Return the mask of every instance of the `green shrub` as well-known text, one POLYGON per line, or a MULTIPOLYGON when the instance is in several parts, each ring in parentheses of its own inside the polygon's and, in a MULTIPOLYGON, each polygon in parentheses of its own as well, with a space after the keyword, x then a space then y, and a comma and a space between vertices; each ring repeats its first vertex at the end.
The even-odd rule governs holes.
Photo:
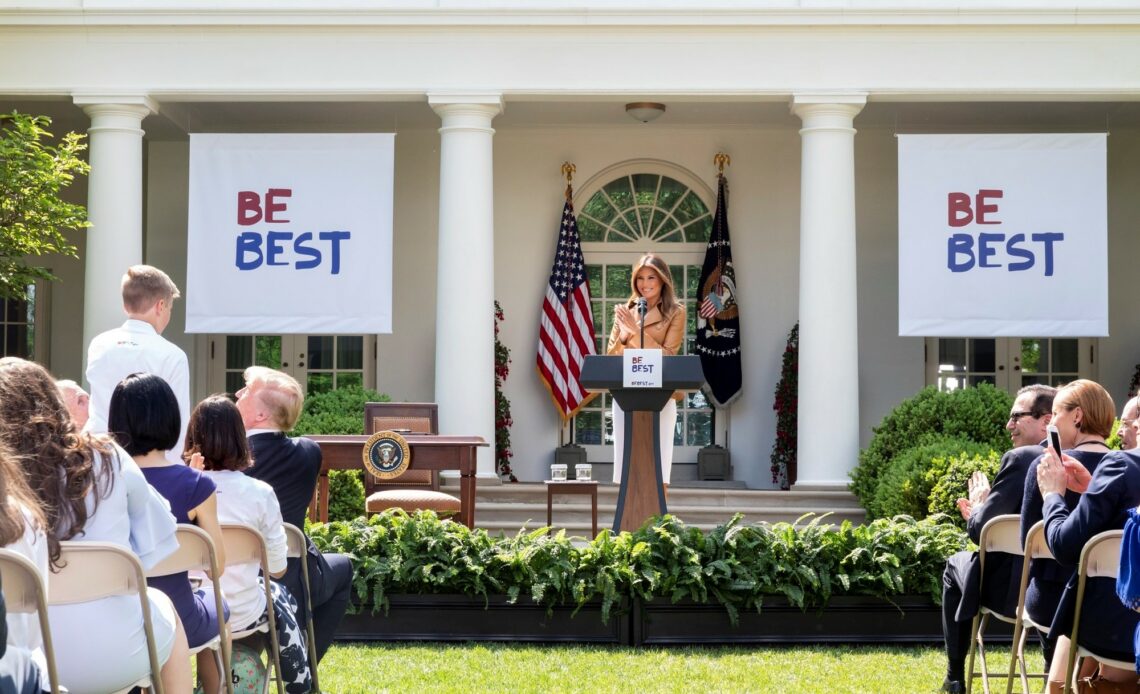
POLYGON ((987 384, 946 392, 940 392, 932 385, 899 404, 875 429, 871 442, 860 454, 859 463, 853 471, 851 488, 865 508, 872 504, 879 485, 879 479, 897 456, 929 435, 942 435, 962 438, 985 444, 1000 452, 1008 450, 1010 442, 1005 426, 1012 403, 1010 395, 987 384))
POLYGON ((671 516, 657 517, 634 533, 602 531, 592 542, 577 546, 562 531, 552 535, 548 527, 494 539, 481 529, 472 530, 424 510, 411 515, 396 508, 369 518, 311 526, 311 536, 320 550, 348 554, 355 568, 354 587, 361 606, 374 610, 386 609, 391 594, 453 593, 485 599, 493 593, 551 608, 601 601, 604 621, 625 598, 685 600, 723 605, 734 623, 740 610, 760 610, 766 597, 781 596, 803 609, 825 606, 833 595, 870 595, 887 599, 900 594, 925 594, 938 602, 945 558, 967 546, 966 535, 939 515, 919 521, 905 516, 877 520, 866 526, 830 525, 817 518, 806 524, 742 524, 740 516, 706 534, 671 516))
POLYGON ((927 472, 927 484, 931 487, 928 509, 931 514, 940 513, 944 514, 959 527, 965 528, 965 521, 961 516, 957 506, 957 498, 967 497, 969 477, 976 471, 983 471, 992 484, 999 469, 1002 455, 993 450, 981 455, 965 452, 958 455, 935 460, 927 472))
POLYGON ((887 518, 902 514, 923 519, 928 513, 930 492, 937 478, 930 479, 928 473, 934 467, 945 468, 945 460, 965 453, 971 456, 986 456, 993 450, 988 444, 976 442, 964 437, 929 435, 921 438, 915 446, 896 455, 879 478, 875 493, 866 507, 868 518, 887 518))
POLYGON ((1106 443, 1107 447, 1113 450, 1121 450, 1123 442, 1121 438, 1117 433, 1121 425, 1120 420, 1118 419, 1114 419, 1110 437, 1106 438, 1106 443))
MULTIPOLYGON (((310 394, 306 397, 303 410, 293 430, 293 434, 299 436, 308 435, 364 434, 364 404, 368 402, 388 402, 390 397, 375 390, 352 386, 321 393, 310 394)), ((347 521, 365 514, 365 499, 362 470, 335 470, 329 472, 329 520, 347 521)))

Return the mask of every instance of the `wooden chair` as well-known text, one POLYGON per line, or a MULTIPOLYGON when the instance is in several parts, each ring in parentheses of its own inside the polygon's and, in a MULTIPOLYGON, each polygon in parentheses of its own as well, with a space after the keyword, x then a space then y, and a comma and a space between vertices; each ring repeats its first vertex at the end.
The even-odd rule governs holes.
MULTIPOLYGON (((381 480, 365 471, 366 510, 369 515, 391 508, 401 508, 410 512, 421 509, 432 510, 441 515, 458 514, 461 508, 460 499, 440 491, 439 472, 435 470, 423 470, 409 469, 397 478, 381 480)), ((365 433, 370 435, 379 431, 390 430, 419 434, 439 434, 438 419, 438 406, 434 403, 365 403, 365 433)))
POLYGON ((219 634, 209 641, 191 649, 189 654, 194 655, 207 648, 213 650, 225 690, 229 694, 233 694, 232 678, 227 675, 231 668, 230 647, 228 634, 224 619, 224 603, 220 582, 215 578, 219 575, 216 548, 209 534, 196 526, 188 524, 178 524, 176 534, 179 545, 179 549, 145 573, 148 578, 163 576, 189 571, 202 571, 207 573, 211 579, 217 613, 219 620, 219 634))
MULTIPOLYGON (((1023 556, 1020 539, 1020 514, 1006 514, 990 519, 982 528, 979 540, 979 561, 981 576, 978 586, 980 594, 985 583, 985 567, 987 555, 992 552, 1000 552, 1016 556, 1023 556)), ((983 690, 986 694, 990 693, 989 682, 990 678, 1012 677, 1012 673, 1005 675, 988 673, 984 640, 985 631, 991 617, 1013 625, 1016 621, 1016 616, 1007 616, 984 605, 980 605, 978 614, 974 617, 971 630, 972 640, 968 656, 966 690, 970 694, 975 675, 974 666, 975 648, 980 661, 983 690)))
POLYGON ((276 680, 278 694, 284 694, 280 663, 280 655, 272 593, 269 580, 270 576, 266 543, 259 530, 246 524, 222 524, 221 527, 227 567, 240 564, 255 563, 259 565, 263 576, 267 609, 267 621, 245 630, 231 634, 231 642, 240 640, 259 633, 267 634, 269 641, 269 664, 264 692, 268 691, 270 678, 276 680))
POLYGON ((1024 655, 1024 648, 1029 629, 1044 633, 1048 631, 1049 625, 1039 625, 1029 617, 1025 607, 1026 594, 1029 580, 1030 563, 1034 560, 1054 560, 1053 554, 1046 544, 1044 533, 1044 521, 1038 521, 1031 528, 1026 537, 1024 549, 1024 559, 1020 580, 1017 613, 1017 620, 1014 624, 1014 630, 1006 693, 1011 694, 1015 667, 1019 672, 1023 694, 1029 694, 1029 678, 1039 679, 1048 682, 1048 672, 1029 674, 1024 655))
MULTIPOLYGON (((291 524, 284 523, 287 540, 287 558, 298 558, 301 568, 302 583, 304 596, 294 596, 299 600, 303 599, 306 606, 311 606, 311 593, 309 573, 307 558, 307 542, 302 530, 291 524)), ((310 608, 306 627, 308 642, 308 652, 312 681, 312 688, 315 693, 320 691, 318 680, 318 662, 315 641, 315 632, 310 608)))
MULTIPOLYGON (((63 605, 89 602, 112 596, 123 595, 137 596, 140 601, 151 672, 115 694, 123 694, 136 687, 148 688, 157 694, 162 694, 161 665, 158 656, 144 571, 138 558, 126 548, 112 543, 89 541, 61 541, 63 569, 49 575, 49 605, 63 605)), ((98 636, 98 625, 92 625, 94 638, 98 636)))
POLYGON ((48 615, 46 592, 43 578, 35 564, 19 553, 5 549, 0 549, 0 574, 7 613, 37 613, 42 637, 43 647, 52 693, 59 694, 60 690, 55 657, 48 615))
POLYGON ((1088 578, 1118 578, 1120 562, 1120 547, 1124 530, 1117 529, 1099 533, 1090 539, 1082 549, 1078 570, 1078 581, 1073 625, 1071 633, 1064 688, 1064 694, 1070 694, 1073 676, 1078 666, 1078 661, 1089 656, 1106 665, 1131 671, 1136 667, 1134 662, 1117 660, 1098 655, 1087 648, 1078 645, 1078 634, 1086 586, 1088 578))

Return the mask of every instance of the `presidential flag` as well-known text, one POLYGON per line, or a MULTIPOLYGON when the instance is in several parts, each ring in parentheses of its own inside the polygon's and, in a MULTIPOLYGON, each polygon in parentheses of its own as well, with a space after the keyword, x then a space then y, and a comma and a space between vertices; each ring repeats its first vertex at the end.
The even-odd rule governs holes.
POLYGON ((593 323, 589 290, 578 230, 571 202, 567 199, 563 211, 556 252, 543 303, 537 354, 537 370, 563 420, 573 417, 593 396, 581 387, 580 374, 585 355, 595 355, 595 331, 593 323))
POLYGON ((706 382, 703 391, 716 407, 726 407, 740 395, 742 384, 739 314, 727 216, 727 183, 722 173, 718 178, 718 192, 716 212, 697 291, 696 352, 700 356, 706 382))

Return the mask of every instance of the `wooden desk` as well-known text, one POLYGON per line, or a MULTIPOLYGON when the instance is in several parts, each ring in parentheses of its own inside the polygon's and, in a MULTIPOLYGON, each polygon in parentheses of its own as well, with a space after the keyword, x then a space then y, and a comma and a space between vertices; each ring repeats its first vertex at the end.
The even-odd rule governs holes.
MULTIPOLYGON (((432 435, 406 434, 405 438, 411 450, 409 469, 456 470, 460 472, 460 491, 461 507, 459 520, 469 528, 474 528, 476 481, 476 448, 489 445, 480 436, 432 435)), ((328 470, 364 470, 362 456, 363 446, 369 437, 365 435, 313 435, 307 437, 320 445, 323 459, 316 497, 310 507, 310 520, 328 521, 328 470)))

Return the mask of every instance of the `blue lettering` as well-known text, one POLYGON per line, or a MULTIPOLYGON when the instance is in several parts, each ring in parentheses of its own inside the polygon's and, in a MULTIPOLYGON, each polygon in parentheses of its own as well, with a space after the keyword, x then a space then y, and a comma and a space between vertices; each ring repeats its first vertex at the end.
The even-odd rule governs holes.
POLYGON ((958 273, 970 270, 974 265, 974 256, 972 251, 973 243, 973 237, 965 233, 957 233, 952 235, 948 240, 947 259, 947 267, 953 272, 958 273), (959 263, 956 256, 963 255, 967 256, 968 260, 959 263))
POLYGON ((1064 234, 1057 232, 1050 232, 1048 233, 1039 233, 1031 235, 1032 240, 1042 242, 1044 246, 1045 262, 1045 269, 1044 276, 1048 277, 1053 275, 1053 242, 1064 240, 1064 234))
POLYGON ((261 237, 257 232, 249 231, 245 231, 238 235, 236 241, 236 252, 235 265, 239 270, 244 271, 255 269, 262 264, 262 254, 260 249, 261 237), (247 260, 247 254, 251 253, 255 256, 253 260, 247 260))
POLYGON ((294 242, 294 252, 300 256, 306 256, 310 258, 309 260, 298 260, 295 267, 300 270, 312 269, 318 267, 321 262, 321 252, 304 244, 311 240, 313 236, 312 232, 305 232, 298 235, 294 242))
POLYGON ((287 241, 293 237, 292 232, 285 232, 269 231, 266 235, 266 266, 287 266, 288 262, 275 262, 275 258, 284 250, 281 242, 287 241))
POLYGON ((331 241, 331 261, 332 265, 331 274, 335 275, 340 273, 340 241, 347 240, 351 237, 351 232, 347 231, 328 231, 319 233, 319 239, 331 241))
POLYGON ((1032 252, 1020 247, 1020 245, 1025 239, 1025 234, 1019 233, 1011 236, 1007 242, 1006 247, 1009 256, 1024 259, 1020 262, 1011 262, 1008 267, 1009 271, 1014 272, 1027 270, 1033 267, 1035 262, 1035 257, 1032 252))
POLYGON ((978 267, 983 268, 988 268, 1001 267, 1001 265, 987 262, 987 259, 997 254, 996 250, 991 244, 998 243, 1004 239, 1004 234, 998 233, 980 233, 978 236, 978 267))

